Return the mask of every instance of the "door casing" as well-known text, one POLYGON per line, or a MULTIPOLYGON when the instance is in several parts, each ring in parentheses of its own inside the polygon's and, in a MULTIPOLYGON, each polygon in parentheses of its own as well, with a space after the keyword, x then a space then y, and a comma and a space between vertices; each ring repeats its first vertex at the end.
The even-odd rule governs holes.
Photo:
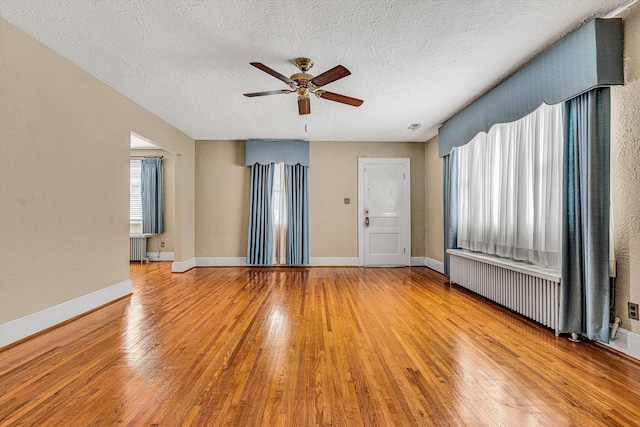
POLYGON ((402 213, 401 226, 405 251, 403 259, 404 266, 411 266, 411 202, 410 198, 411 194, 410 187, 410 158, 378 158, 358 157, 358 266, 365 266, 365 237, 364 233, 365 225, 365 212, 364 199, 365 195, 364 182, 364 168, 367 163, 388 164, 400 164, 404 165, 404 170, 405 178, 402 182, 404 195, 402 202, 402 213))

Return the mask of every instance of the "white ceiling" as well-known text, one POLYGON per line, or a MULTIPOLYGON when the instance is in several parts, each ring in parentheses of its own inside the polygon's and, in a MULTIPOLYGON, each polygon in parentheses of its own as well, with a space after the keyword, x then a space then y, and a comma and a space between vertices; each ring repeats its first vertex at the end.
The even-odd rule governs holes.
POLYGON ((436 134, 438 125, 563 36, 593 17, 604 16, 635 1, 623 0, 190 0, 0 0, 1 16, 194 139, 280 138, 349 141, 424 141, 436 134), (297 72, 292 59, 306 55, 316 62, 310 73, 316 75, 342 63, 353 75, 327 85, 323 89, 365 100, 360 108, 311 97, 311 116, 298 116, 296 94, 248 98, 241 93, 288 88, 284 83, 248 64, 258 61, 287 76, 297 72), (422 125, 414 132, 407 129, 414 122, 422 125))

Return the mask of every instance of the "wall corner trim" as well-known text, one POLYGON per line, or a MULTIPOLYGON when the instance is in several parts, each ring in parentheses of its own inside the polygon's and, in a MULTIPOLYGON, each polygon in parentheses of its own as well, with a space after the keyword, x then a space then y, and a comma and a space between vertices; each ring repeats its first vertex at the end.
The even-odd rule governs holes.
POLYGON ((62 303, 0 325, 0 348, 16 342, 33 335, 109 303, 125 296, 132 294, 132 281, 129 279, 62 303))
POLYGON ((426 258, 424 257, 411 257, 410 265, 413 267, 414 266, 426 266, 426 258))
POLYGON ((196 258, 191 258, 187 260, 179 262, 175 260, 172 264, 172 270, 170 271, 180 273, 185 272, 195 267, 196 267, 196 258))
POLYGON ((438 272, 442 274, 446 274, 444 272, 444 263, 427 257, 426 259, 425 257, 425 265, 429 268, 438 272))
POLYGON ((619 328, 617 332, 617 340, 610 340, 609 344, 602 344, 605 346, 611 348, 627 355, 640 361, 640 334, 621 328, 619 328))
POLYGON ((440 273, 444 274, 444 263, 427 257, 411 257, 411 266, 425 266, 440 273))

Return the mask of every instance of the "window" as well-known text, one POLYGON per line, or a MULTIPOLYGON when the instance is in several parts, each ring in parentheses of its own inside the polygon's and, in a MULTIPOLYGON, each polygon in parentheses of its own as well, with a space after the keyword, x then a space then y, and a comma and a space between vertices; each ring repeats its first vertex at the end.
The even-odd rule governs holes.
POLYGON ((273 265, 286 264, 287 232, 287 219, 285 181, 285 163, 274 164, 273 186, 272 190, 273 236, 273 265))
POLYGON ((141 160, 137 159, 131 159, 130 162, 130 222, 142 222, 142 212, 141 189, 141 160))
POLYGON ((285 172, 284 163, 274 164, 273 190, 272 188, 274 223, 277 224, 282 224, 286 225, 286 210, 285 187, 285 180, 284 176, 285 172))
POLYGON ((560 234, 561 230, 562 176, 562 108, 560 104, 553 106, 544 105, 522 119, 511 123, 494 125, 488 133, 478 134, 470 143, 458 148, 459 171, 458 178, 458 247, 550 267, 559 266, 561 246, 560 234))

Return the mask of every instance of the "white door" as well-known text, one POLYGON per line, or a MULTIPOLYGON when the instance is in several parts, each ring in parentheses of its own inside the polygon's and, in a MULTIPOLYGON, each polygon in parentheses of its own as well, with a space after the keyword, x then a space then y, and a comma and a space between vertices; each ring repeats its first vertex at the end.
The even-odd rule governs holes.
POLYGON ((359 176, 359 198, 358 202, 359 236, 359 264, 366 266, 409 266, 411 257, 410 248, 410 158, 358 158, 359 176))

